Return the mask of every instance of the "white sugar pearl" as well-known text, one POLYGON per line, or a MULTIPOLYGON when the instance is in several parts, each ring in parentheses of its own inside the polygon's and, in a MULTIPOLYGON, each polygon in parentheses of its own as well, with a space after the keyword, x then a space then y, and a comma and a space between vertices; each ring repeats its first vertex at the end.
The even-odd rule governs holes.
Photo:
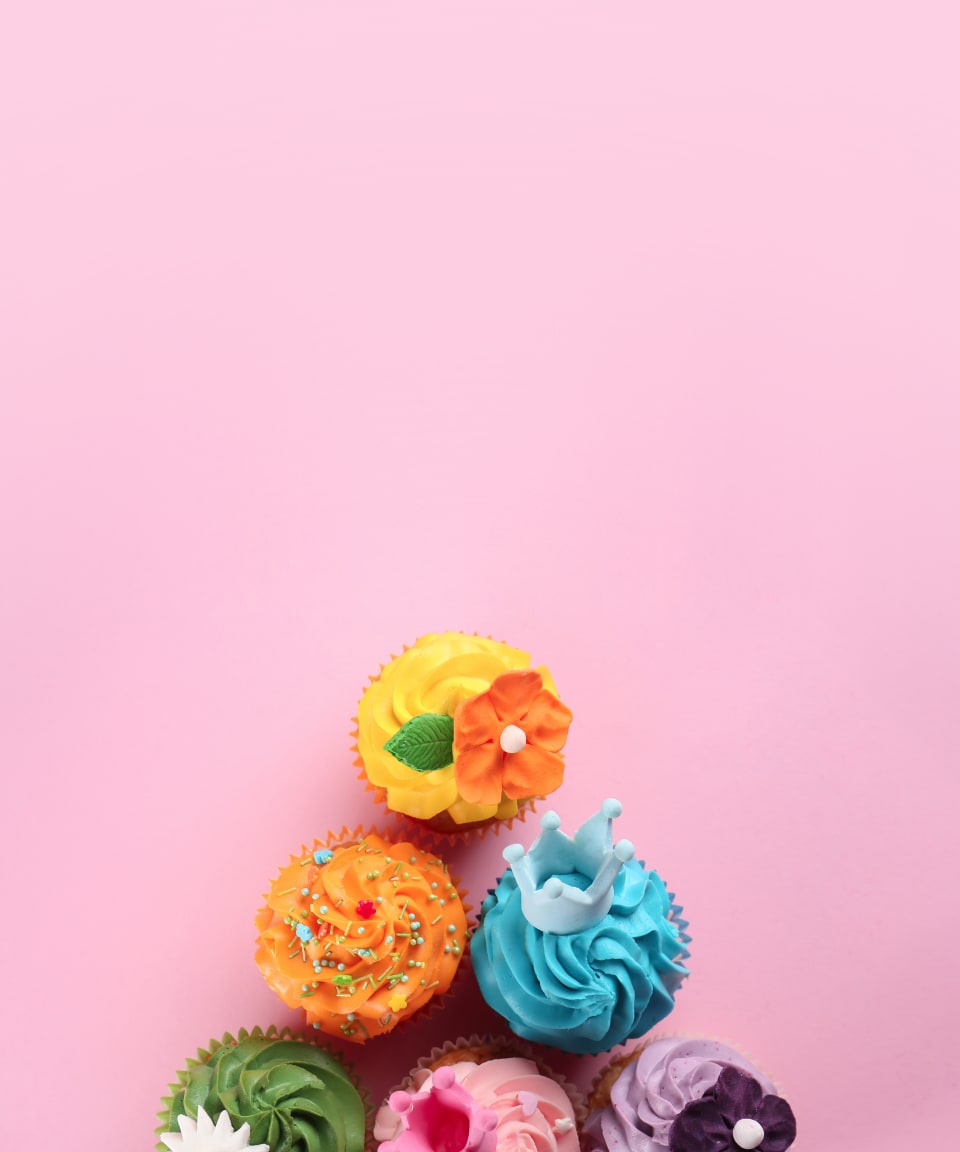
POLYGON ((733 1140, 740 1149, 751 1150, 758 1148, 764 1138, 764 1130, 757 1120, 742 1117, 735 1125, 732 1131, 733 1140))
POLYGON ((503 751, 510 754, 519 752, 525 747, 527 740, 526 735, 523 729, 513 724, 508 724, 502 731, 500 737, 500 745, 503 751))

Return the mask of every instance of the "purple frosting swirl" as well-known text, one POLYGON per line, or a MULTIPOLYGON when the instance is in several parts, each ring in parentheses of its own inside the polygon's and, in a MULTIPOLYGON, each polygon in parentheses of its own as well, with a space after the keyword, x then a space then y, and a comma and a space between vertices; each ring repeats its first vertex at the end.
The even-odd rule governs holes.
POLYGON ((764 1094, 775 1095, 777 1091, 771 1081, 742 1055, 728 1046, 712 1040, 668 1038, 654 1041, 645 1047, 638 1059, 627 1065, 613 1086, 609 1106, 591 1114, 584 1127, 583 1152, 668 1152, 670 1127, 683 1109, 713 1087, 725 1067, 735 1067, 760 1083, 764 1094))

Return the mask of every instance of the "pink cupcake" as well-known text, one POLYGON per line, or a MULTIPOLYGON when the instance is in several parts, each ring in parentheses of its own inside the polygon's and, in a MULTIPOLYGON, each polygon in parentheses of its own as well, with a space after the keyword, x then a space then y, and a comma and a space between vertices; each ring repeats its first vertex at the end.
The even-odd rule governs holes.
POLYGON ((508 1040, 473 1037, 446 1045, 425 1058, 377 1113, 374 1131, 381 1152, 579 1152, 578 1127, 585 1113, 578 1091, 537 1061, 527 1049, 508 1040))

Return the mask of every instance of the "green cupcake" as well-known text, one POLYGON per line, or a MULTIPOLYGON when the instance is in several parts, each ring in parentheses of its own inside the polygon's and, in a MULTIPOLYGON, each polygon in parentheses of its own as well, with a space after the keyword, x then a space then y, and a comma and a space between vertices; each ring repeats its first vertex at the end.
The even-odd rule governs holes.
POLYGON ((202 1051, 179 1072, 159 1115, 158 1136, 180 1133, 157 1145, 160 1152, 172 1147, 186 1151, 199 1142, 194 1135, 199 1116, 201 1129, 206 1122, 202 1113, 213 1122, 226 1112, 237 1135, 236 1148, 267 1144, 271 1152, 365 1152, 367 1105, 346 1067, 330 1051, 293 1035, 289 1030, 266 1029, 240 1030, 236 1039, 228 1034, 202 1051), (188 1118, 185 1126, 179 1123, 181 1116, 188 1118))

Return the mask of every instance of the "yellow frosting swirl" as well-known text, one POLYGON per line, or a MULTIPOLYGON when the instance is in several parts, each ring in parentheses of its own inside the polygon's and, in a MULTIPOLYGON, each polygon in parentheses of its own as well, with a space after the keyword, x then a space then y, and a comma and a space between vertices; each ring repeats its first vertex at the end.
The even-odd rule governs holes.
MULTIPOLYGON (((490 639, 453 632, 426 635, 383 668, 381 675, 368 686, 358 708, 358 751, 369 782, 385 791, 388 808, 420 820, 430 820, 444 813, 456 824, 469 824, 494 819, 507 819, 517 814, 518 800, 503 796, 499 804, 484 805, 467 803, 458 793, 453 764, 431 772, 419 772, 402 763, 383 747, 413 716, 429 713, 453 715, 459 703, 486 691, 497 677, 508 671, 530 668, 530 654, 490 639)), ((538 667, 546 688, 555 694, 555 687, 547 669, 538 667)))

